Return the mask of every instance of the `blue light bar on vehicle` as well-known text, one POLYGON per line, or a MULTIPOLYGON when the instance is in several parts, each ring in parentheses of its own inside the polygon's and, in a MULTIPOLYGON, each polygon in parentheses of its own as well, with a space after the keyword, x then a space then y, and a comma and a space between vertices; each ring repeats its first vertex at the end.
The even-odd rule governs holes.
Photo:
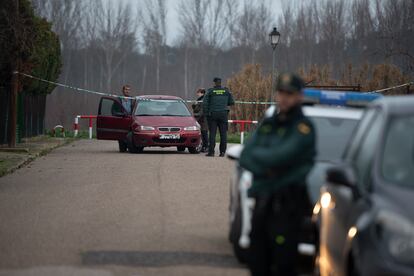
POLYGON ((381 94, 373 93, 366 93, 342 91, 333 91, 310 89, 304 89, 304 104, 321 104, 325 105, 346 106, 366 106, 370 102, 381 97, 381 94))

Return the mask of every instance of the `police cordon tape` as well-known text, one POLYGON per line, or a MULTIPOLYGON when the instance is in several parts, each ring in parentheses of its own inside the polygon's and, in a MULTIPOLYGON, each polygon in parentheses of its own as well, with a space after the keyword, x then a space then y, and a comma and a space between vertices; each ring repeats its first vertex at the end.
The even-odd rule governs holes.
MULTIPOLYGON (((22 76, 36 80, 54 85, 65 88, 77 91, 77 92, 81 92, 98 95, 103 96, 115 97, 119 98, 132 99, 136 99, 136 97, 128 97, 120 95, 110 93, 106 93, 85 89, 76 87, 69 85, 51 81, 27 74, 15 71, 14 74, 18 74, 22 76)), ((235 101, 235 103, 240 104, 253 104, 268 105, 275 104, 275 102, 268 102, 248 101, 235 101)), ((198 101, 194 100, 184 100, 184 102, 189 103, 195 103, 198 101)), ((142 99, 148 101, 152 101, 149 99, 142 99)))
MULTIPOLYGON (((79 133, 80 128, 79 123, 79 119, 88 119, 89 121, 89 130, 88 128, 89 139, 93 139, 93 120, 97 118, 97 116, 95 115, 77 115, 74 120, 73 131, 74 129, 74 137, 77 137, 79 133)), ((228 123, 240 124, 240 143, 244 145, 244 141, 245 135, 244 137, 245 127, 247 125, 254 124, 258 124, 258 121, 248 120, 228 120, 228 123)))
POLYGON ((80 92, 82 92, 99 95, 103 96, 118 97, 131 99, 135 99, 135 97, 129 97, 121 96, 114 94, 106 93, 90 90, 80 88, 64 84, 51 81, 40 78, 27 74, 16 71, 15 70, 14 74, 18 74, 22 76, 37 80, 43 82, 61 87, 73 90, 80 92))
POLYGON ((396 89, 409 86, 414 85, 414 81, 413 81, 403 84, 387 88, 376 90, 368 93, 381 93, 396 89))
MULTIPOLYGON (((15 70, 14 74, 18 74, 22 76, 37 80, 43 82, 80 92, 82 92, 104 96, 123 98, 130 99, 136 99, 136 97, 128 97, 120 95, 110 93, 106 93, 85 89, 76 87, 69 85, 51 81, 47 80, 31 75, 16 71, 15 70)), ((414 85, 414 80, 403 84, 387 88, 366 92, 365 93, 377 94, 400 88, 409 86, 414 85)), ((235 103, 240 104, 248 104, 271 105, 277 102, 272 102, 266 101, 268 102, 252 101, 235 101, 235 103)), ((184 102, 191 103, 196 103, 196 100, 184 100, 184 102)), ((144 99, 150 101, 152 100, 146 99, 144 99)))

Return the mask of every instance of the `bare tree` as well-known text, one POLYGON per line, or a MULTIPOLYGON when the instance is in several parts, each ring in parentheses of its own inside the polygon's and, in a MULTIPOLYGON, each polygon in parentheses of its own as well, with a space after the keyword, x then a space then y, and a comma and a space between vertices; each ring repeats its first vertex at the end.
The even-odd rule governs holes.
POLYGON ((220 71, 221 65, 220 60, 215 60, 219 50, 226 46, 230 46, 232 42, 229 35, 232 30, 229 27, 230 23, 234 22, 234 18, 237 14, 235 9, 237 5, 235 0, 181 0, 178 6, 179 20, 181 27, 181 48, 184 49, 185 56, 184 73, 185 78, 184 86, 187 95, 189 86, 195 87, 206 84, 206 79, 210 67, 215 68, 216 71, 220 71))
POLYGON ((402 0, 390 1, 376 0, 375 4, 377 21, 377 33, 376 38, 382 42, 376 50, 386 56, 386 58, 390 58, 396 60, 401 60, 410 71, 414 71, 414 51, 412 46, 414 43, 414 1, 410 0, 402 0))
POLYGON ((223 46, 223 44, 228 37, 228 27, 226 23, 231 22, 228 17, 234 15, 234 9, 231 9, 234 1, 227 0, 223 1, 219 0, 181 0, 178 6, 179 18, 182 30, 182 40, 185 40, 188 44, 199 47, 204 47, 217 48, 223 46), (230 9, 231 13, 227 13, 230 9))
POLYGON ((166 4, 165 0, 156 0, 158 1, 145 0, 146 12, 146 16, 144 20, 144 42, 147 53, 148 53, 155 57, 156 77, 155 84, 156 82, 156 91, 159 92, 160 88, 160 76, 161 60, 162 50, 166 44, 166 21, 167 13, 166 4))
POLYGON ((319 19, 319 23, 320 41, 326 53, 326 61, 324 62, 334 67, 340 65, 340 60, 343 53, 345 49, 345 39, 347 31, 346 20, 346 12, 345 5, 344 1, 338 0, 326 0, 320 4, 318 12, 319 19))
POLYGON ((347 37, 348 50, 349 54, 350 62, 368 62, 372 57, 374 53, 372 50, 376 42, 374 36, 375 30, 374 17, 375 17, 371 3, 373 2, 369 0, 354 0, 351 4, 349 14, 350 27, 350 31, 347 37))
POLYGON ((267 36, 272 22, 269 1, 263 0, 256 4, 250 1, 244 1, 243 7, 241 12, 236 19, 233 31, 233 34, 236 46, 248 49, 251 53, 251 63, 255 63, 255 53, 267 43, 267 36))
POLYGON ((296 21, 293 25, 293 31, 290 38, 292 44, 290 48, 294 51, 297 55, 298 60, 296 62, 300 64, 305 68, 310 68, 315 57, 315 46, 318 41, 319 25, 317 12, 318 8, 316 1, 315 3, 307 4, 301 3, 297 9, 296 21))
POLYGON ((124 4, 120 1, 116 7, 111 0, 104 4, 101 0, 95 2, 94 10, 95 12, 94 16, 98 17, 98 24, 96 44, 99 50, 99 58, 102 64, 103 72, 103 77, 105 81, 105 89, 110 92, 112 88, 112 80, 127 56, 131 54, 135 48, 136 44, 136 36, 137 24, 132 17, 130 4, 124 4))
POLYGON ((38 14, 53 22, 53 30, 59 35, 62 46, 62 50, 73 48, 78 46, 79 35, 82 30, 83 14, 85 6, 84 1, 62 0, 63 1, 45 0, 33 0, 33 4, 38 14))

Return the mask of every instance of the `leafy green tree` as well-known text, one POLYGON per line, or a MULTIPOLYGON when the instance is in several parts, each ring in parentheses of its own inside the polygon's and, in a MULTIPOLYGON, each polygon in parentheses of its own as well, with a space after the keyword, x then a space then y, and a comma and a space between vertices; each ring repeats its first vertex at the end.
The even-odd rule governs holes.
MULTIPOLYGON (((16 0, 0 0, 0 53, 0 85, 5 91, 9 91, 11 83, 12 73, 12 69, 18 60, 19 66, 21 72, 53 81, 58 79, 62 63, 60 53, 60 43, 56 34, 52 32, 51 25, 45 19, 35 16, 30 0, 19 0, 19 6, 18 17, 16 13, 16 0)), ((21 78, 21 90, 34 94, 44 94, 52 92, 54 88, 52 85, 41 83, 25 78, 21 78)))
MULTIPOLYGON (((51 24, 44 19, 36 17, 34 21, 37 32, 34 44, 35 46, 29 59, 29 63, 33 75, 44 79, 54 81, 58 79, 62 65, 59 37, 53 32, 51 30, 51 24)), ((25 93, 40 94, 48 94, 52 92, 55 87, 54 85, 48 83, 37 81, 33 81, 25 86, 25 93)))

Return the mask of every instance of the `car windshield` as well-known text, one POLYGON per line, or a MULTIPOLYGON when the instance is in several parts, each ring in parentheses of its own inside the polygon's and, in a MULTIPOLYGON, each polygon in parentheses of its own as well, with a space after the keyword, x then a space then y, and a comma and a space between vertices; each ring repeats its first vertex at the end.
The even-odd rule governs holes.
POLYGON ((144 100, 139 102, 135 114, 137 116, 173 116, 188 117, 192 115, 183 101, 173 100, 144 100))
POLYGON ((353 133, 355 128, 358 123, 358 120, 352 119, 335 118, 323 117, 310 117, 316 129, 317 139, 317 153, 318 151, 317 159, 321 161, 332 161, 340 159, 350 138, 353 133))
POLYGON ((413 183, 414 175, 414 115, 403 117, 395 117, 390 121, 386 136, 382 158, 381 167, 382 175, 385 180, 394 184, 414 188, 414 181, 413 183))

